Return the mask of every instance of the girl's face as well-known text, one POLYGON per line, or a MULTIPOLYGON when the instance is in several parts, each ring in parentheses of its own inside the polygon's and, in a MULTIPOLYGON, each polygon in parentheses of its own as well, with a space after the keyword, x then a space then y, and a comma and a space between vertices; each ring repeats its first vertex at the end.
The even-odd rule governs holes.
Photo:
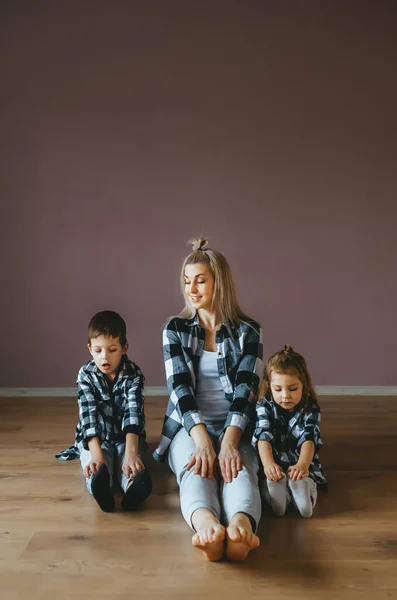
POLYGON ((290 412, 294 412, 295 408, 300 402, 302 398, 303 387, 302 383, 297 375, 293 375, 272 371, 270 377, 270 385, 274 401, 281 407, 290 412))
POLYGON ((207 263, 186 264, 184 276, 185 286, 185 293, 194 308, 198 310, 200 309, 211 310, 213 297, 215 280, 214 277, 210 271, 207 263))

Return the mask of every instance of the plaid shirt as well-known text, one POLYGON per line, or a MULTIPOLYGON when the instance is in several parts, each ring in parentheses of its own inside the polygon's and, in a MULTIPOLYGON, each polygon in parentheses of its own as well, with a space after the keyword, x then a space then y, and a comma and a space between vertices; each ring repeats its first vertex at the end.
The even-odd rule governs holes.
MULTIPOLYGON (((166 325, 163 332, 163 349, 168 390, 170 395, 165 417, 159 446, 153 455, 156 460, 163 462, 171 442, 178 431, 184 426, 188 433, 193 426, 204 423, 195 400, 199 362, 204 348, 205 330, 199 323, 198 314, 189 319, 177 317, 170 320, 166 325)), ((253 320, 246 318, 237 325, 230 323, 229 330, 224 323, 216 333, 217 363, 219 375, 226 399, 230 401, 230 409, 224 427, 233 426, 239 427, 243 431, 248 423, 253 421, 253 404, 257 391, 262 368, 262 335, 260 326, 253 320)))
POLYGON ((258 441, 263 440, 268 442, 272 445, 274 460, 285 471, 290 466, 295 465, 298 461, 302 444, 309 440, 314 442, 316 452, 309 468, 310 477, 319 484, 327 484, 326 476, 317 454, 322 445, 320 434, 320 424, 321 418, 319 409, 303 414, 299 409, 294 412, 289 422, 273 399, 269 400, 265 398, 256 405, 257 420, 252 445, 257 448, 258 441))
POLYGON ((88 439, 97 436, 101 442, 113 442, 124 441, 126 433, 133 433, 145 437, 144 395, 143 397, 144 377, 139 367, 124 355, 122 358, 120 370, 113 383, 113 388, 109 385, 105 375, 99 370, 94 361, 88 363, 80 369, 77 380, 78 390, 79 422, 76 429, 76 437, 75 444, 79 450, 88 449, 88 439))

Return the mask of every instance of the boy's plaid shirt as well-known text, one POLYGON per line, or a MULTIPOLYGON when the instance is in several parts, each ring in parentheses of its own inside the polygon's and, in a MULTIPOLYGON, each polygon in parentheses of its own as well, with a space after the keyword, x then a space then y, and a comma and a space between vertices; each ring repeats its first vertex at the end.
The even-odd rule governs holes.
POLYGON ((144 395, 143 397, 144 377, 139 367, 124 355, 122 358, 120 370, 113 383, 113 387, 109 386, 105 375, 99 370, 94 361, 88 363, 80 369, 77 380, 78 390, 79 422, 76 429, 76 438, 75 443, 78 449, 88 449, 88 440, 96 435, 102 443, 106 441, 111 442, 124 441, 126 433, 134 433, 140 436, 145 436, 144 395))
POLYGON ((309 469, 310 477, 319 484, 327 484, 326 476, 318 457, 317 453, 323 444, 320 435, 320 425, 321 417, 319 408, 307 413, 296 410, 289 421, 284 416, 280 407, 271 399, 263 398, 256 406, 256 426, 252 442, 253 447, 257 447, 258 441, 265 440, 272 445, 274 460, 285 471, 291 466, 298 462, 301 447, 304 442, 309 440, 314 442, 315 448, 315 454, 309 469))
MULTIPOLYGON (((159 445, 153 455, 156 460, 163 462, 171 442, 178 431, 184 426, 188 433, 193 426, 204 423, 195 400, 199 362, 204 348, 205 331, 201 326, 197 315, 189 319, 175 317, 166 324, 163 333, 163 349, 168 390, 170 395, 159 445)), ((224 427, 237 426, 243 431, 248 423, 253 421, 253 402, 257 393, 262 367, 262 356, 263 352, 261 327, 254 321, 246 317, 238 325, 230 323, 229 330, 224 323, 216 333, 217 361, 219 376, 226 397, 230 402, 230 409, 224 427)))

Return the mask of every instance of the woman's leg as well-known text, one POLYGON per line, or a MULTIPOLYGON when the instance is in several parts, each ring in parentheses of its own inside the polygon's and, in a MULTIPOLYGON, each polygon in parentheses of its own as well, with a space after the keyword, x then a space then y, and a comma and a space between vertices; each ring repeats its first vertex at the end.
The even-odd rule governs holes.
POLYGON ((193 545, 204 552, 208 560, 219 560, 224 554, 225 529, 220 523, 221 511, 219 497, 219 485, 215 477, 208 479, 195 474, 193 466, 189 471, 186 469, 195 446, 194 442, 185 429, 180 429, 171 443, 168 455, 169 466, 176 475, 180 491, 180 500, 182 515, 190 527, 196 532, 192 539, 193 545))
POLYGON ((312 516, 314 506, 315 506, 317 498, 317 486, 313 479, 306 477, 300 480, 294 481, 288 477, 288 486, 291 492, 293 501, 298 510, 303 517, 308 518, 312 516))
POLYGON ((230 483, 222 482, 222 498, 223 510, 227 527, 226 535, 227 539, 226 555, 231 560, 244 560, 250 551, 259 546, 259 539, 256 533, 261 514, 261 501, 258 483, 258 460, 255 452, 250 443, 250 436, 246 435, 241 441, 239 447, 242 459, 243 468, 230 483))

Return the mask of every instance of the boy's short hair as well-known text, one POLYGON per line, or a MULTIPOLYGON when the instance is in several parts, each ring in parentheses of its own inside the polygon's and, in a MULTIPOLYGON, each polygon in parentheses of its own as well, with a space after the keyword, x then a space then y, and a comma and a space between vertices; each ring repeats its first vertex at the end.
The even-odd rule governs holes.
POLYGON ((127 342, 126 331, 126 324, 123 318, 118 313, 107 310, 96 313, 92 318, 88 326, 88 343, 91 344, 91 340, 101 335, 118 338, 121 346, 123 347, 127 342))

